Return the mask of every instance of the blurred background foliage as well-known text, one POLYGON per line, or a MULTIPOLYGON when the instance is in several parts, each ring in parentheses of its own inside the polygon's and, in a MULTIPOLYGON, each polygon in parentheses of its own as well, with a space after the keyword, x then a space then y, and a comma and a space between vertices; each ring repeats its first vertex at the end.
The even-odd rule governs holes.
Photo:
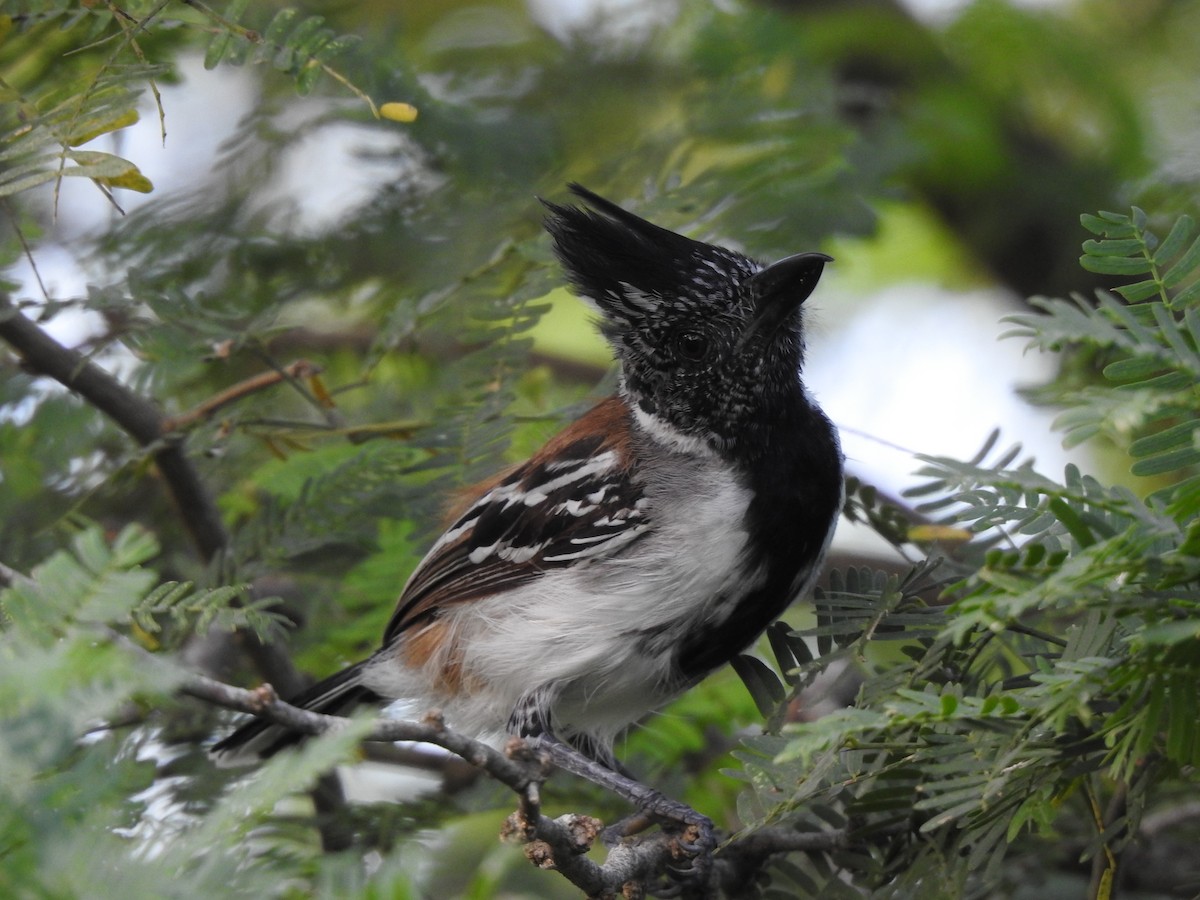
MULTIPOLYGON (((575 180, 666 226, 768 259, 819 247, 838 256, 811 344, 840 335, 888 285, 917 282, 931 291, 1001 290, 1013 312, 1031 295, 1064 296, 1122 282, 1079 266, 1080 212, 1138 204, 1154 211, 1161 234, 1196 202, 1200 2, 1093 0, 1030 6, 992 0, 947 4, 817 0, 610 3, 502 2, 138 2, 114 4, 13 0, 0 9, 0 254, 10 294, 25 313, 156 404, 178 429, 232 536, 215 554, 194 547, 147 454, 98 411, 0 353, 0 564, 81 587, 62 601, 56 653, 34 652, 9 596, 0 712, 5 718, 0 884, 6 896, 65 896, 112 895, 573 896, 570 887, 493 841, 509 797, 435 759, 432 772, 394 787, 402 797, 441 788, 436 801, 340 810, 353 848, 323 855, 303 789, 351 744, 322 740, 301 760, 274 761, 249 789, 208 764, 201 749, 225 718, 163 697, 172 681, 140 672, 93 631, 116 622, 137 641, 244 684, 258 677, 224 630, 197 638, 206 589, 246 584, 246 598, 274 598, 273 614, 231 613, 220 624, 256 628, 285 643, 301 672, 319 676, 372 650, 400 587, 435 531, 446 494, 525 455, 612 384, 607 353, 554 267, 536 198, 560 199, 575 180), (91 583, 111 570, 133 609, 160 580, 193 581, 200 599, 166 616, 156 634, 119 615, 115 596, 86 613, 91 583)), ((761 728, 761 714, 739 679, 724 671, 631 734, 620 755, 652 782, 732 828, 739 820, 740 782, 723 774, 741 734, 761 728)), ((1006 896, 1035 896, 1050 869, 1060 896, 1083 896, 1090 873, 1045 841, 1023 844, 1005 879, 1006 896)), ((964 413, 943 399, 960 378, 1008 387, 1022 376, 980 364, 967 374, 931 357, 902 417, 935 416, 946 430, 964 413)), ((1171 483, 1128 476, 1124 453, 1146 420, 1113 416, 1094 428, 1092 467, 1142 492, 1171 483)), ((1054 384, 1028 393, 1044 403, 1099 383, 1108 355, 1093 345, 1059 356, 1054 384)), ((893 377, 882 362, 824 355, 825 382, 879 386, 893 377)), ((612 818, 623 810, 584 786, 555 779, 553 803, 612 818)), ((879 547, 838 542, 834 566, 906 567, 879 547)), ((365 790, 374 797, 393 791, 394 767, 379 759, 365 790)), ((920 334, 896 330, 887 341, 916 348, 920 334)), ((822 879, 806 869, 788 896, 822 879)), ((894 896, 866 883, 856 895, 894 896)))

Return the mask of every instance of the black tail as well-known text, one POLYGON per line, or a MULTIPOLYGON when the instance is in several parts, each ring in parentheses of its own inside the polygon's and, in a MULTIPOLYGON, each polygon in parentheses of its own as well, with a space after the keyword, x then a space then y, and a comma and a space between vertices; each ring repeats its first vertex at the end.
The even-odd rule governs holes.
MULTIPOLYGON (((260 718, 246 723, 214 746, 211 751, 221 765, 238 765, 269 757, 282 749, 303 740, 306 736, 260 718)), ((366 660, 347 668, 321 681, 294 697, 287 699, 290 704, 310 711, 333 715, 343 714, 360 705, 382 702, 382 698, 361 683, 361 673, 366 660)))

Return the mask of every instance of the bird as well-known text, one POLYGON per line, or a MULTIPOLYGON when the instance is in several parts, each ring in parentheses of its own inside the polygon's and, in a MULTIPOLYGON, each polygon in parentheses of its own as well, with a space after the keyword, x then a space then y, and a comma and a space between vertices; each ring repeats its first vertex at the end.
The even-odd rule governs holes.
MULTIPOLYGON (((842 454, 836 429, 803 384, 805 336, 803 308, 831 257, 819 252, 799 253, 769 264, 659 227, 578 184, 568 186, 582 206, 545 202, 545 226, 573 291, 593 307, 618 369, 618 387, 529 458, 469 490, 403 588, 377 651, 289 700, 305 709, 339 715, 356 706, 404 701, 409 708, 438 709, 448 728, 489 741, 515 735, 543 742, 557 765, 611 788, 653 814, 688 822, 687 809, 632 779, 613 755, 615 738, 743 652, 792 603, 812 589, 843 504, 842 454)), ((225 763, 268 756, 300 737, 259 718, 217 743, 212 751, 225 763)))

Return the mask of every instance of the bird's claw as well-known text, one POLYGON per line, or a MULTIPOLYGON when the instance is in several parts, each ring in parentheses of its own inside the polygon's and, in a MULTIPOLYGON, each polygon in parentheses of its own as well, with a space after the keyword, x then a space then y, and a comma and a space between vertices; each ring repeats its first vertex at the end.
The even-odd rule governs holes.
POLYGON ((673 838, 678 864, 669 866, 666 873, 669 880, 656 891, 655 896, 664 898, 678 896, 690 890, 701 889, 708 879, 712 868, 712 853, 717 844, 714 825, 707 817, 691 814, 681 824, 683 829, 673 838))
POLYGON ((717 844, 714 823, 706 817, 697 815, 692 820, 685 823, 686 827, 676 840, 678 848, 687 856, 697 859, 711 855, 717 844))

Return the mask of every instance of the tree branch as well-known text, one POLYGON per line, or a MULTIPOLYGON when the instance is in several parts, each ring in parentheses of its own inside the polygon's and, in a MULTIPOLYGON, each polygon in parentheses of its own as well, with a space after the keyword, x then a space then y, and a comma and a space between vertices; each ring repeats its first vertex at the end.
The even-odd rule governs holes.
MULTIPOLYGON (((537 778, 530 771, 530 766, 519 763, 488 745, 446 729, 437 713, 431 713, 421 722, 387 719, 379 719, 363 740, 380 742, 417 741, 441 746, 487 772, 506 786, 521 794, 537 778)), ((265 684, 253 690, 242 689, 199 674, 189 674, 179 689, 182 693, 227 709, 258 715, 302 734, 316 735, 346 727, 347 719, 306 710, 281 700, 271 685, 265 684)))
POLYGON ((203 557, 209 559, 227 545, 228 537, 214 500, 183 451, 182 441, 173 437, 163 426, 163 416, 152 403, 131 391, 111 375, 73 350, 59 343, 17 309, 8 295, 0 293, 0 337, 14 348, 30 371, 51 377, 107 415, 142 446, 151 449, 155 461, 177 506, 187 514, 182 517, 203 557))
MULTIPOLYGON (((0 293, 0 337, 14 349, 31 372, 49 376, 105 414, 142 446, 150 450, 167 488, 202 558, 207 562, 228 545, 229 537, 214 498, 185 452, 183 438, 168 431, 165 418, 153 403, 132 391, 107 372, 78 353, 55 340, 35 323, 20 312, 6 293, 0 293)), ((298 691, 304 686, 290 661, 277 646, 249 638, 243 642, 261 677, 289 693, 298 691)))
MULTIPOLYGON (((0 338, 14 348, 30 371, 49 376, 105 414, 150 453, 201 557, 208 562, 229 545, 229 538, 214 497, 185 453, 182 435, 171 433, 160 410, 150 401, 132 391, 111 375, 77 352, 59 343, 19 311, 8 294, 0 291, 0 338)), ((278 644, 261 641, 254 634, 241 634, 242 644, 261 677, 291 694, 302 690, 303 682, 291 661, 278 644)), ((345 804, 337 778, 323 778, 312 793, 314 804, 322 811, 334 812, 345 804)), ((319 826, 323 846, 331 850, 345 849, 350 839, 335 826, 319 826)))
MULTIPOLYGON (((550 773, 549 757, 520 738, 511 738, 504 752, 446 728, 439 715, 433 711, 420 722, 380 719, 362 739, 369 742, 419 741, 437 745, 463 758, 518 794, 521 806, 506 822, 501 835, 526 843, 526 855, 538 868, 555 869, 590 896, 613 896, 629 883, 659 878, 671 861, 680 857, 674 836, 662 834, 614 847, 603 865, 595 863, 585 855, 600 832, 603 823, 589 816, 567 815, 552 820, 540 813, 540 787, 550 773)), ((258 715, 303 734, 315 735, 345 727, 347 719, 304 710, 280 699, 270 684, 248 691, 199 674, 189 674, 179 687, 181 693, 229 709, 258 715)))
MULTIPOLYGON (((419 741, 443 747, 483 771, 518 794, 520 808, 505 821, 501 836, 525 844, 525 856, 539 868, 556 870, 589 897, 641 896, 649 884, 661 880, 672 867, 685 865, 689 856, 678 835, 662 832, 627 839, 611 847, 603 864, 594 862, 586 855, 603 829, 603 822, 587 815, 569 814, 552 819, 540 814, 540 790, 551 769, 549 754, 521 738, 511 738, 503 751, 446 728, 438 712, 430 712, 421 722, 379 719, 363 739, 367 742, 419 741)), ((713 897, 719 885, 729 894, 739 894, 773 855, 791 852, 820 852, 847 846, 846 832, 799 832, 780 827, 764 828, 731 841, 719 850, 705 878, 680 884, 680 896, 713 897)), ((347 719, 302 709, 281 700, 269 684, 253 690, 241 689, 198 674, 189 674, 178 688, 184 694, 225 708, 257 715, 301 733, 315 735, 345 727, 347 719)))
POLYGON ((252 394, 277 385, 289 378, 301 378, 315 376, 321 371, 320 367, 302 358, 284 367, 281 371, 269 371, 246 379, 216 394, 192 409, 177 416, 163 419, 160 424, 163 429, 171 432, 184 430, 199 422, 210 419, 226 406, 252 394))

